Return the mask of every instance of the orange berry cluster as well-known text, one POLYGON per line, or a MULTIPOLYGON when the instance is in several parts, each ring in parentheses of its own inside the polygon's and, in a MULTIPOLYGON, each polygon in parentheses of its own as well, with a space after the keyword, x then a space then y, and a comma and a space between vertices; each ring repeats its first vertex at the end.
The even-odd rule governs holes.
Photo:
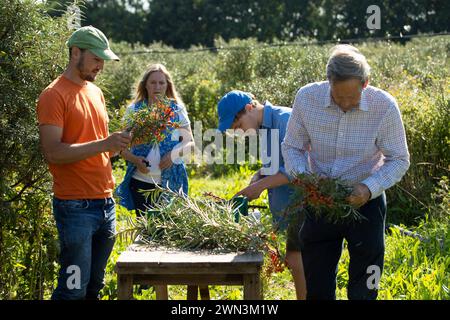
POLYGON ((299 186, 304 188, 305 194, 304 203, 311 206, 315 207, 324 206, 329 208, 333 207, 334 203, 332 196, 327 196, 321 193, 318 187, 312 183, 303 181, 300 179, 295 179, 293 182, 294 185, 299 186))
POLYGON ((132 115, 130 120, 132 129, 133 140, 132 144, 150 143, 154 143, 156 144, 162 142, 166 137, 167 133, 174 129, 179 128, 179 124, 177 121, 173 121, 175 114, 173 110, 170 106, 170 100, 166 98, 159 99, 150 107, 144 105, 144 107, 132 115))

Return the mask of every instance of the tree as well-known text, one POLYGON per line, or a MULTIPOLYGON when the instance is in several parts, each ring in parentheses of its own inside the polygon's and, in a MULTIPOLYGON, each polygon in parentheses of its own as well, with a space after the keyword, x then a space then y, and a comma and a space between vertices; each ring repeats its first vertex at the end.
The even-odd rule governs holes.
POLYGON ((43 297, 46 282, 52 284, 56 272, 53 266, 56 256, 56 235, 49 208, 51 187, 49 174, 39 147, 39 138, 35 111, 37 99, 40 93, 63 69, 67 62, 68 52, 64 44, 70 33, 65 18, 52 19, 48 14, 44 5, 33 0, 0 0, 1 13, 0 22, 0 118, 1 127, 0 148, 0 219, 0 299, 14 298, 13 292, 16 298, 38 299, 43 297))
POLYGON ((145 9, 145 0, 86 0, 83 8, 84 16, 83 25, 92 25, 103 31, 107 37, 116 41, 124 41, 132 43, 141 42, 145 42, 146 38, 146 34, 150 28, 147 22, 147 16, 148 12, 145 9))
MULTIPOLYGON (((292 41, 300 37, 307 37, 322 40, 328 40, 373 37, 430 32, 444 32, 449 30, 450 1, 442 0, 403 0, 399 1, 389 0, 283 0, 255 0, 249 1, 229 0, 78 0, 82 5, 85 25, 92 24, 105 32, 108 37, 116 41, 138 42, 146 44, 161 42, 176 48, 188 48, 193 45, 214 46, 214 39, 221 38, 227 40, 234 38, 244 39, 253 37, 262 42, 270 42, 274 40, 292 41), (367 26, 367 8, 371 5, 377 5, 381 11, 381 29, 371 31, 367 26)), ((73 1, 67 0, 46 0, 52 9, 51 14, 57 16, 73 1)))

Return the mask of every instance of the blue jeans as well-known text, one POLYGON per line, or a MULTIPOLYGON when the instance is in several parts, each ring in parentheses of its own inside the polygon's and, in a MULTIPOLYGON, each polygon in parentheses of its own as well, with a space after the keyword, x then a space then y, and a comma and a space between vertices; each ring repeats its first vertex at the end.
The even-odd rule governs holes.
POLYGON ((58 231, 60 247, 60 262, 61 268, 59 272, 58 284, 52 295, 52 300, 97 299, 99 292, 104 287, 104 277, 106 265, 114 244, 116 230, 115 203, 113 198, 101 199, 63 200, 53 197, 53 213, 58 231))

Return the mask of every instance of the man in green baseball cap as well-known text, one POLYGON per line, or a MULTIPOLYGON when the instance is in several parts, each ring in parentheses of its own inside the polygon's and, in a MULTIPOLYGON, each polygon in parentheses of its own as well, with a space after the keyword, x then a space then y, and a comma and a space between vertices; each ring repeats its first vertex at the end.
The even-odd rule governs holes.
POLYGON ((103 68, 105 60, 120 60, 115 53, 110 49, 108 40, 102 32, 93 26, 87 26, 80 28, 73 33, 66 43, 69 48, 69 65, 64 75, 71 80, 82 85, 86 81, 93 82, 98 74, 103 68))
POLYGON ((86 49, 98 57, 104 60, 114 60, 118 61, 120 60, 114 52, 110 49, 108 40, 104 34, 98 29, 92 26, 86 26, 80 28, 73 33, 66 43, 69 48, 73 47, 77 47, 81 49, 86 49))
POLYGON ((66 70, 43 91, 38 99, 37 110, 41 146, 53 178, 53 211, 58 231, 61 251, 58 284, 52 295, 53 300, 97 299, 104 284, 105 269, 115 241, 115 202, 112 195, 114 188, 114 181, 110 159, 115 154, 126 148, 131 140, 130 132, 122 131, 109 133, 107 108, 104 96, 100 88, 93 84, 96 76, 103 68, 105 60, 120 60, 110 49, 108 41, 103 32, 91 26, 76 29, 67 42, 70 58, 66 70))

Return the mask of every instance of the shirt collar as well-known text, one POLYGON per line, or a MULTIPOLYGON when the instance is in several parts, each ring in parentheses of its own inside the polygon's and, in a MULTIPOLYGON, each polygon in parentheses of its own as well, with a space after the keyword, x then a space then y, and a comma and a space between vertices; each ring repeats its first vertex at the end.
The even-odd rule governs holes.
POLYGON ((363 89, 361 94, 361 98, 360 102, 359 109, 363 111, 368 111, 368 107, 367 98, 366 89, 363 89))
MULTIPOLYGON (((368 111, 368 107, 367 98, 366 89, 363 89, 361 95, 360 105, 355 109, 363 111, 368 111)), ((331 88, 329 84, 327 87, 327 92, 324 101, 324 108, 326 108, 334 106, 338 107, 334 102, 331 97, 331 88)))
POLYGON ((272 128, 273 123, 272 119, 273 109, 273 105, 268 101, 267 100, 264 104, 263 115, 263 120, 261 126, 261 128, 272 128))
POLYGON ((323 103, 324 108, 332 107, 333 105, 331 97, 331 88, 329 84, 327 86, 326 94, 324 98, 324 105, 323 103))

